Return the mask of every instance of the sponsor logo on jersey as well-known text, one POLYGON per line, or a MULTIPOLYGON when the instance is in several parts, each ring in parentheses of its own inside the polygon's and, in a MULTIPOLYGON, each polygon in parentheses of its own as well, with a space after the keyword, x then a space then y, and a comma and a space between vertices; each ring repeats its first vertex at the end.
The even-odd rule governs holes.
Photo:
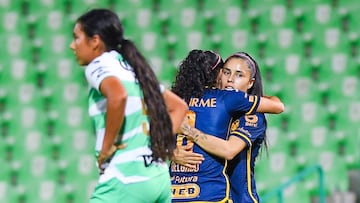
POLYGON ((198 172, 200 167, 199 168, 199 163, 198 165, 197 163, 195 168, 191 168, 178 164, 177 164, 173 162, 171 162, 170 171, 176 173, 174 172, 178 172, 182 173, 181 172, 185 173, 192 172, 198 172))
POLYGON ((190 107, 216 107, 216 98, 201 99, 197 98, 191 98, 189 104, 190 107))
POLYGON ((96 64, 100 62, 100 60, 96 60, 91 63, 92 64, 96 64))
POLYGON ((151 165, 153 161, 153 157, 150 155, 142 155, 142 156, 144 160, 145 167, 147 167, 151 165))
POLYGON ((198 180, 198 176, 172 176, 171 179, 171 181, 175 183, 176 184, 192 183, 197 182, 198 180))
POLYGON ((246 115, 245 118, 245 126, 257 127, 258 125, 258 119, 257 115, 246 115))
POLYGON ((182 198, 180 199, 194 198, 198 196, 200 192, 200 188, 197 184, 191 183, 193 184, 174 185, 172 185, 172 195, 174 199, 175 199, 182 198))
POLYGON ((238 131, 248 136, 249 137, 251 137, 251 135, 249 131, 244 129, 243 127, 239 128, 238 127, 238 131))
POLYGON ((103 67, 99 67, 97 68, 91 72, 91 76, 92 75, 96 74, 96 78, 99 78, 103 75, 109 72, 110 71, 105 70, 107 69, 103 67))
POLYGON ((254 102, 255 100, 255 96, 251 95, 248 97, 249 102, 254 102))

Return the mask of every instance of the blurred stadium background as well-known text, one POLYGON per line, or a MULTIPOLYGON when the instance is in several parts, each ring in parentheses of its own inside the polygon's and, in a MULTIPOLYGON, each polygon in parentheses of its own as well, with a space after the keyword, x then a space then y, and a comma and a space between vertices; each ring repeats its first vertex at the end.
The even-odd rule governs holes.
POLYGON ((256 176, 258 191, 262 197, 268 197, 275 189, 288 181, 298 180, 282 191, 283 199, 269 198, 265 202, 307 203, 319 201, 319 175, 323 172, 325 194, 328 202, 360 203, 360 99, 359 87, 360 77, 359 39, 360 29, 360 3, 348 0, 113 0, 0 0, 0 41, 3 46, 0 51, 0 202, 12 203, 54 202, 58 203, 86 202, 97 179, 97 171, 93 154, 94 136, 87 115, 87 88, 82 68, 77 65, 69 46, 72 39, 72 28, 77 17, 90 8, 101 7, 111 8, 119 14, 125 27, 125 35, 135 42, 152 65, 161 82, 169 87, 174 79, 178 63, 192 48, 217 50, 225 58, 235 51, 247 51, 259 62, 264 80, 266 95, 278 95, 286 105, 286 111, 280 115, 268 115, 268 128, 269 156, 263 154, 256 164, 256 176), (296 179, 297 174, 314 166, 316 170, 296 179))

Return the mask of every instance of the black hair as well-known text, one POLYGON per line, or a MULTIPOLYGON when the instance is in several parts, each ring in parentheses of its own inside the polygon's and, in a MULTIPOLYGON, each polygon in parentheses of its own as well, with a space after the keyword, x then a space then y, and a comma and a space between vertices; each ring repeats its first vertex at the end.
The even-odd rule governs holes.
POLYGON ((178 71, 176 76, 175 81, 172 86, 172 91, 176 94, 182 98, 188 103, 191 97, 198 97, 202 96, 206 88, 215 86, 218 74, 224 63, 220 55, 212 51, 206 50, 206 51, 194 49, 190 51, 186 58, 180 63, 178 71))
POLYGON ((78 18, 77 23, 81 24, 83 32, 89 37, 96 35, 98 35, 104 43, 106 51, 115 50, 121 54, 126 62, 132 67, 142 90, 147 109, 146 110, 150 121, 150 147, 153 153, 154 160, 162 159, 163 160, 170 159, 176 146, 176 140, 175 136, 172 132, 172 125, 170 117, 167 110, 163 96, 160 90, 160 86, 155 74, 143 55, 139 51, 132 41, 124 38, 124 30, 119 18, 113 11, 106 9, 92 9, 78 18))
MULTIPOLYGON (((262 96, 264 95, 262 79, 260 69, 258 64, 254 58, 249 54, 245 52, 237 52, 225 59, 225 65, 230 59, 235 58, 240 58, 244 60, 247 64, 248 66, 251 71, 251 77, 254 78, 254 83, 253 83, 252 87, 247 90, 247 93, 253 95, 262 96)), ((265 131, 264 136, 264 146, 266 150, 267 153, 268 151, 268 147, 266 133, 265 131)), ((267 128, 267 122, 265 118, 265 125, 267 128)))

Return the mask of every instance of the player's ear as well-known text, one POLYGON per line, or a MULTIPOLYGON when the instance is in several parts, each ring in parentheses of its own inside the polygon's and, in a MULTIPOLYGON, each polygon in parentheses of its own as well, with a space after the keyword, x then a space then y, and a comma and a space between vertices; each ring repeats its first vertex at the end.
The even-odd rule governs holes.
POLYGON ((97 34, 95 34, 95 35, 91 37, 89 41, 90 45, 94 50, 100 48, 98 47, 102 46, 103 43, 99 35, 97 34))
POLYGON ((253 85, 255 81, 255 79, 253 78, 249 80, 248 85, 248 89, 252 88, 253 85))

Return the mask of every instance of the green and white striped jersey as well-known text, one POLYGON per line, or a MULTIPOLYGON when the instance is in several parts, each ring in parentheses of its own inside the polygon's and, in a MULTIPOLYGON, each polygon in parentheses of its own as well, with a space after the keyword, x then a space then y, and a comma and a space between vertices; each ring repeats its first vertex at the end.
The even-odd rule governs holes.
POLYGON ((151 159, 150 138, 148 134, 149 122, 148 117, 144 108, 143 98, 143 94, 134 74, 132 67, 126 63, 118 52, 114 51, 105 52, 100 56, 94 59, 85 69, 85 75, 90 87, 89 98, 89 114, 95 127, 96 135, 96 156, 100 152, 104 138, 107 101, 105 97, 99 92, 99 87, 103 79, 110 76, 117 77, 125 88, 128 95, 125 108, 125 115, 124 122, 119 134, 122 143, 128 146, 124 149, 118 150, 107 166, 104 174, 100 176, 100 182, 106 181, 115 177, 124 183, 140 182, 163 173, 168 173, 168 169, 165 163, 159 163, 149 164, 153 161, 151 159))

